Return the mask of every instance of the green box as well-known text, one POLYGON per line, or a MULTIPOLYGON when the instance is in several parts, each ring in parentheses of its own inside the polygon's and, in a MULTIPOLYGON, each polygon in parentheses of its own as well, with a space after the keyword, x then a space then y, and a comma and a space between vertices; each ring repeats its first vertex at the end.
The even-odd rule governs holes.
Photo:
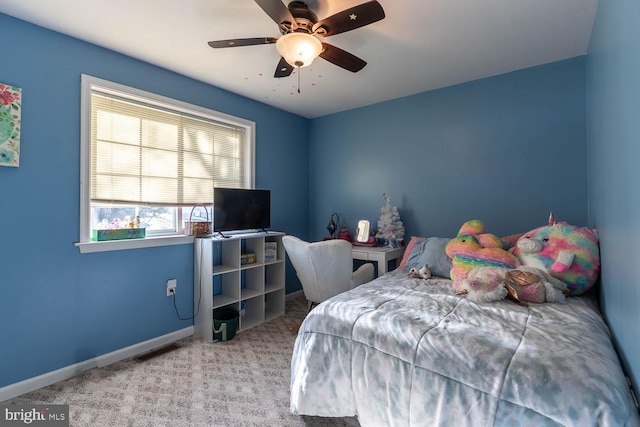
POLYGON ((256 262, 256 257, 255 253, 244 253, 246 254, 241 254, 241 265, 243 265, 252 264, 256 262))
POLYGON ((93 241, 104 241, 119 240, 130 239, 145 238, 145 228, 120 228, 122 229, 94 230, 93 229, 92 238, 93 241))

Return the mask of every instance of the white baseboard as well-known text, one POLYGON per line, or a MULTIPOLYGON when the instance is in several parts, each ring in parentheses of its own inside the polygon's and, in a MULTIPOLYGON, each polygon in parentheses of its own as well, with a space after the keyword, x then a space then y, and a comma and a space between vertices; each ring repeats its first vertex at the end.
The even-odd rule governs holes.
POLYGON ((98 367, 103 367, 114 363, 149 351, 158 348, 194 334, 194 327, 191 326, 186 328, 127 347, 53 371, 16 383, 0 388, 0 402, 4 401, 41 388, 73 377, 87 370, 98 367))
POLYGON ((286 294, 285 299, 287 301, 298 297, 304 295, 304 294, 303 290, 299 290, 288 294, 286 294))

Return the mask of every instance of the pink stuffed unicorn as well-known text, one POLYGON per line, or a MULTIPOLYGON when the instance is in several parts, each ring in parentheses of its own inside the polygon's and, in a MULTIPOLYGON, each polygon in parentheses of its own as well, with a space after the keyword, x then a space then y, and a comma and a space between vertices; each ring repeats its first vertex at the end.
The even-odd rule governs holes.
POLYGON ((576 227, 563 222, 557 223, 551 213, 548 225, 534 229, 519 238, 512 253, 525 265, 542 269, 552 276, 566 283, 571 295, 580 295, 592 287, 598 276, 600 268, 600 262, 597 231, 592 229, 576 227))

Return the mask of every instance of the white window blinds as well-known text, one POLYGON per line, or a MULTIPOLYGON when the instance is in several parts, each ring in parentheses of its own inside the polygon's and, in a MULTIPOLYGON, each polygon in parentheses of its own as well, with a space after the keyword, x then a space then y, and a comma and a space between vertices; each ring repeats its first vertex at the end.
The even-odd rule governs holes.
POLYGON ((220 122, 210 118, 146 102, 142 99, 123 97, 94 87, 91 91, 91 145, 90 196, 91 202, 138 205, 165 206, 178 206, 213 203, 213 187, 246 187, 246 131, 244 127, 220 122))

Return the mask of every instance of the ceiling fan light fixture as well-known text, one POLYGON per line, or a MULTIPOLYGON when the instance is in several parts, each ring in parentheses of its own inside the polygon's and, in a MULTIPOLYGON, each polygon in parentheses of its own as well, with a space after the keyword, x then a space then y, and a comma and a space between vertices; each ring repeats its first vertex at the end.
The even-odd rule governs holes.
POLYGON ((310 34, 298 32, 292 32, 284 35, 277 40, 276 45, 277 52, 292 66, 303 67, 310 66, 314 59, 318 57, 322 51, 322 44, 317 38, 310 34))

